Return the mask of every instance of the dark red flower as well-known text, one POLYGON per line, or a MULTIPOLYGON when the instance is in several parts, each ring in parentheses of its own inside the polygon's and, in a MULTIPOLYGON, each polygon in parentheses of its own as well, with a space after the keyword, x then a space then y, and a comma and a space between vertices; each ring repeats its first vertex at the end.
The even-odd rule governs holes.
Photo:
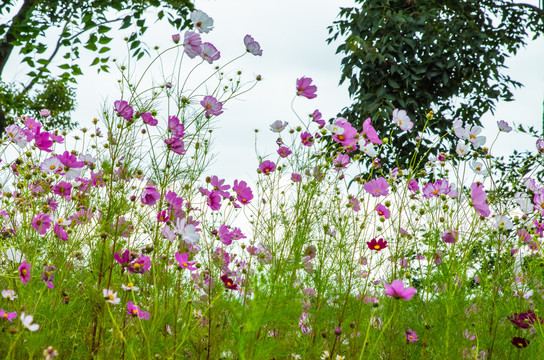
POLYGON ((383 238, 378 239, 380 240, 373 239, 369 242, 367 242, 369 249, 379 251, 387 247, 387 241, 384 241, 383 238))
MULTIPOLYGON (((530 310, 529 310, 525 313, 519 313, 521 314, 516 313, 512 316, 507 317, 512 323, 521 328, 528 328, 535 322, 537 318, 536 314, 530 310)), ((544 324, 544 320, 542 318, 538 317, 540 324, 544 324)))
POLYGON ((229 289, 233 290, 237 290, 237 284, 234 283, 233 279, 229 278, 227 275, 223 275, 220 279, 222 280, 225 285, 226 288, 229 289))
POLYGON ((525 348, 529 345, 530 341, 524 338, 518 337, 514 337, 511 342, 512 344, 518 348, 525 348))

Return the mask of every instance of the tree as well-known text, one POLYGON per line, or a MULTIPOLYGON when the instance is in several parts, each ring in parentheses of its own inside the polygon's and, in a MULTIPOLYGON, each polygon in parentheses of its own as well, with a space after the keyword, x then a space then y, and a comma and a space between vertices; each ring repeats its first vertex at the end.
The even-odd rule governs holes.
POLYGON ((359 128, 367 117, 372 117, 373 125, 382 137, 389 136, 396 126, 390 119, 394 108, 405 109, 414 122, 414 131, 396 134, 391 145, 386 147, 380 156, 386 170, 409 167, 413 155, 417 154, 415 163, 425 162, 430 150, 438 146, 441 151, 448 151, 455 139, 451 131, 452 121, 457 116, 469 125, 481 125, 480 119, 483 114, 494 110, 498 100, 513 101, 512 87, 522 86, 502 72, 507 57, 515 54, 526 42, 529 32, 533 32, 535 38, 542 34, 544 27, 544 11, 529 4, 500 0, 356 0, 361 4, 359 8, 341 8, 339 20, 329 27, 329 44, 340 36, 347 36, 346 42, 337 47, 337 53, 343 53, 341 82, 349 81, 349 92, 355 102, 343 110, 342 115, 359 128), (415 131, 420 133, 425 129, 426 133, 418 148, 415 131), (425 116, 432 109, 436 115, 430 120, 425 116))
POLYGON ((149 27, 149 20, 143 17, 149 9, 154 8, 158 10, 156 21, 166 18, 170 24, 180 30, 188 25, 187 19, 190 11, 195 8, 190 0, 23 0, 3 0, 0 4, 0 15, 8 20, 0 25, 0 134, 2 134, 6 125, 14 121, 12 116, 26 114, 37 114, 41 108, 47 107, 53 115, 45 121, 47 126, 69 128, 75 126, 68 114, 75 108, 74 89, 69 85, 76 82, 76 76, 84 74, 79 64, 81 47, 93 52, 97 55, 90 65, 101 71, 108 71, 110 32, 115 24, 119 30, 133 27, 134 31, 127 40, 133 56, 140 60, 147 51, 139 39, 149 27), (27 84, 11 84, 2 81, 2 76, 6 63, 17 48, 24 57, 22 61, 30 70, 27 74, 30 79, 27 84), (53 66, 53 61, 63 53, 62 64, 53 66), (46 43, 52 44, 52 37, 56 40, 53 47, 48 47, 46 43))

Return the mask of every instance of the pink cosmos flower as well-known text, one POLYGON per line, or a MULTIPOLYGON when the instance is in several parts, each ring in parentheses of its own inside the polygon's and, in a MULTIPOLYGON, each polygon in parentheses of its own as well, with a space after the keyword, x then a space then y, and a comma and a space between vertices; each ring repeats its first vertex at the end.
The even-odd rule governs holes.
POLYGON ((235 179, 232 190, 235 191, 237 195, 237 200, 241 203, 245 205, 249 204, 253 198, 253 194, 251 188, 246 185, 248 184, 244 181, 237 182, 239 181, 235 179))
POLYGON ((197 263, 197 261, 196 260, 190 261, 188 259, 188 255, 187 253, 179 254, 177 251, 175 254, 175 258, 177 261, 180 267, 183 268, 193 271, 197 270, 197 268, 192 266, 193 265, 197 263))
POLYGON ((394 122, 404 131, 408 131, 412 129, 414 124, 411 120, 407 115, 406 111, 404 110, 395 109, 392 114, 393 118, 393 122, 394 122))
POLYGON ((152 126, 156 126, 158 124, 158 120, 154 118, 153 117, 151 113, 147 112, 145 113, 140 114, 140 115, 143 120, 145 124, 152 126))
POLYGON ((423 195, 425 198, 438 197, 443 194, 449 194, 451 190, 451 185, 449 184, 447 180, 437 180, 434 184, 432 183, 427 183, 423 189, 423 195))
POLYGON ((206 113, 204 114, 207 116, 213 116, 211 115, 217 116, 223 113, 222 108, 222 103, 218 101, 213 96, 209 96, 209 95, 204 97, 202 101, 200 103, 204 108, 206 113))
POLYGON ((385 196, 389 194, 388 190, 390 185, 389 184, 386 179, 382 177, 378 177, 380 178, 374 179, 364 184, 363 188, 366 191, 370 194, 375 197, 381 196, 385 196))
POLYGON ((458 231, 453 229, 447 229, 441 236, 442 240, 447 243, 455 243, 458 237, 458 231))
POLYGON ((127 306, 127 313, 132 316, 137 316, 141 319, 149 320, 149 313, 141 310, 140 307, 133 304, 132 301, 128 301, 127 306))
POLYGON ((317 96, 316 94, 317 88, 315 85, 311 85, 313 79, 309 78, 303 77, 299 79, 298 78, 296 83, 297 95, 305 97, 309 99, 313 99, 317 96))
POLYGON ((350 161, 349 160, 349 155, 345 154, 338 154, 333 160, 333 162, 334 170, 338 171, 346 169, 347 165, 349 165, 350 161))
POLYGON ((213 190, 215 191, 208 192, 207 195, 207 205, 214 211, 216 211, 220 209, 221 205, 221 196, 218 191, 213 190))
POLYGON ((303 132, 300 137, 303 144, 305 146, 309 147, 313 145, 314 141, 314 137, 308 132, 303 132))
POLYGON ((169 116, 168 123, 168 127, 170 132, 172 132, 173 137, 180 138, 181 138, 185 135, 184 128, 184 124, 180 122, 180 120, 175 116, 169 116))
POLYGON ((177 154, 181 155, 185 154, 184 143, 180 138, 172 137, 172 138, 164 140, 165 144, 166 144, 168 149, 177 154))
POLYGON ((176 44, 178 44, 180 40, 180 34, 174 34, 170 37, 172 37, 172 41, 176 44))
POLYGON ((364 121, 363 125, 363 129, 361 133, 362 138, 366 140, 375 144, 382 144, 382 142, 379 138, 376 131, 375 130, 371 125, 371 120, 372 119, 368 118, 364 121))
POLYGON ((62 181, 53 187, 53 192, 58 195, 64 198, 68 201, 70 201, 70 197, 72 188, 72 184, 64 181, 62 181))
POLYGON ((41 275, 41 278, 47 286, 47 287, 51 289, 54 288, 54 284, 52 282, 55 276, 53 272, 54 269, 55 271, 55 266, 44 266, 44 269, 41 275))
POLYGON ((376 210, 379 216, 383 216, 385 219, 389 219, 390 215, 390 213, 387 207, 386 207, 382 204, 378 204, 376 208, 376 210))
POLYGON ((157 189, 153 186, 147 186, 143 191, 141 195, 141 200, 142 204, 151 206, 155 205, 158 200, 159 200, 161 196, 157 189))
POLYGON ((43 109, 39 111, 40 116, 44 117, 45 118, 49 117, 51 114, 50 110, 46 109, 43 109))
POLYGON ((244 38, 244 43, 246 47, 247 52, 253 54, 251 55, 260 56, 262 55, 262 51, 258 42, 254 40, 252 36, 248 35, 247 34, 244 38))
POLYGON ((408 189, 413 192, 415 192, 419 191, 419 185, 416 179, 411 179, 408 185, 408 189))
POLYGON ((351 195, 350 195, 348 199, 348 206, 350 207, 356 212, 360 211, 360 204, 359 200, 355 197, 351 195))
POLYGON ((405 335, 407 339, 407 341, 413 342, 417 342, 418 340, 418 335, 411 329, 407 329, 409 330, 405 331, 405 335))
POLYGON ((291 180, 294 182, 301 182, 301 175, 296 173, 292 173, 291 176, 291 180))
POLYGON ((258 173, 262 173, 266 175, 270 174, 271 172, 275 171, 275 163, 271 161, 267 160, 265 160, 260 164, 258 170, 257 168, 258 173))
POLYGON ((277 152, 280 157, 285 158, 291 154, 293 153, 285 146, 280 146, 282 147, 278 148, 277 152))
POLYGON ((18 269, 19 273, 19 277, 25 286, 30 279, 31 273, 31 264, 26 262, 26 260, 24 260, 21 264, 18 269))
POLYGON ((123 266, 123 267, 128 266, 131 261, 130 252, 129 250, 125 250, 122 255, 122 257, 117 251, 116 253, 115 251, 114 258, 119 264, 123 266))
POLYGON ((502 120, 498 121, 497 120, 497 125, 499 129, 499 131, 506 132, 504 133, 508 133, 513 130, 512 129, 506 121, 502 120))
POLYGON ((192 59, 201 54, 202 50, 201 46, 202 42, 199 34, 193 31, 186 31, 184 35, 184 52, 192 59))
POLYGON ((81 175, 81 170, 86 164, 82 161, 78 161, 77 157, 66 150, 62 155, 57 155, 56 157, 63 166, 62 172, 65 176, 67 180, 72 180, 81 175))
POLYGON ((390 284, 384 283, 385 290, 385 294, 396 299, 400 299, 407 300, 411 299, 417 291, 415 288, 411 287, 404 288, 404 283, 400 280, 396 279, 390 284))
POLYGON ((220 179, 216 176, 214 174, 209 180, 210 185, 224 198, 228 198, 231 194, 226 190, 230 190, 230 185, 224 184, 225 180, 224 179, 220 179))
POLYGON ((471 197, 474 208, 476 209, 481 216, 486 217, 490 216, 490 209, 487 203, 486 204, 487 195, 483 189, 483 185, 476 183, 471 184, 471 197))
POLYGON ((128 269, 131 274, 134 273, 143 273, 148 270, 151 266, 151 260, 148 256, 142 255, 140 255, 138 259, 137 259, 132 263, 130 265, 128 269))
POLYGON ((127 101, 122 100, 118 100, 114 102, 114 109, 117 113, 118 116, 122 117, 126 120, 128 121, 132 121, 133 112, 134 112, 133 108, 129 105, 127 101))
POLYGON ((203 59, 204 60, 211 64, 220 58, 220 53, 214 45, 208 42, 202 44, 202 51, 200 55, 203 59))
POLYGON ((311 115, 313 121, 317 123, 320 129, 324 127, 326 123, 325 120, 322 119, 322 113, 318 110, 316 109, 311 115))
POLYGON ((31 223, 31 226, 41 235, 45 235, 45 234, 50 227, 52 222, 50 215, 43 213, 39 213, 41 214, 36 215, 31 223))
POLYGON ((0 318, 4 320, 8 320, 8 321, 12 322, 12 318, 13 320, 17 315, 17 313, 15 312, 7 313, 4 309, 0 309, 0 318))
POLYGON ((342 117, 340 117, 335 120, 334 125, 344 130, 339 132, 333 135, 333 140, 338 143, 345 147, 349 147, 357 143, 357 139, 355 138, 357 135, 357 130, 350 124, 348 120, 342 117))
POLYGON ((66 241, 68 240, 68 235, 67 233, 62 226, 56 223, 54 225, 54 232, 61 240, 66 241))
POLYGON ((34 139, 36 147, 42 151, 51 152, 52 150, 51 148, 53 144, 53 142, 51 138, 51 134, 48 132, 40 132, 34 136, 34 139))

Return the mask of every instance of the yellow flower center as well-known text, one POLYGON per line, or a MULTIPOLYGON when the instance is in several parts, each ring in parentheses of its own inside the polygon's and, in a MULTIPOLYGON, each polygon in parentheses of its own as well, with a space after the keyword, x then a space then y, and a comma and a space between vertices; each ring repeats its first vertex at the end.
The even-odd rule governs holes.
POLYGON ((134 265, 134 269, 137 270, 142 266, 138 263, 137 263, 135 264, 134 265))
POLYGON ((137 309, 133 309, 132 312, 133 314, 137 314, 138 312, 138 310, 137 309))
POLYGON ((207 104, 206 107, 206 109, 211 109, 211 105, 209 104, 207 104))
POLYGON ((399 119, 399 125, 402 125, 402 120, 399 119))
POLYGON ((200 21, 196 23, 196 27, 201 27, 202 26, 202 22, 200 21))
POLYGON ((471 134, 470 137, 471 139, 475 139, 476 137, 476 136, 471 134))
POLYGON ((108 297, 109 300, 112 301, 114 300, 114 296, 111 294, 109 294, 108 297))
POLYGON ((436 195, 438 194, 439 190, 437 190, 437 189, 433 191, 433 194, 436 195))
POLYGON ((49 277, 51 276, 51 271, 46 271, 45 274, 48 278, 49 277))
POLYGON ((377 244, 373 247, 377 250, 381 249, 380 248, 380 245, 377 244))
POLYGON ((185 267, 188 267, 189 264, 186 262, 185 261, 182 265, 185 267))
POLYGON ((338 135, 338 139, 341 141, 342 141, 346 138, 342 135, 338 135))
POLYGON ((54 165, 50 165, 50 170, 55 170, 56 166, 54 165))
POLYGON ((26 276, 27 274, 27 270, 26 269, 22 269, 21 273, 22 273, 23 276, 26 276))
POLYGON ((133 283, 129 283, 128 282, 127 287, 132 288, 133 287, 133 283))
POLYGON ((7 318, 8 316, 7 312, 6 314, 5 312, 3 315, 3 318, 7 318))

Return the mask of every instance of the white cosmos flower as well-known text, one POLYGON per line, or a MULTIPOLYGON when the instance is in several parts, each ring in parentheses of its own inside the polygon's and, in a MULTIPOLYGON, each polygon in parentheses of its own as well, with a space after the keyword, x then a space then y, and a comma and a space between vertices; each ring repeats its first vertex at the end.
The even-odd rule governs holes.
POLYGON ((512 221, 507 216, 503 215, 496 215, 495 218, 495 224, 496 228, 498 228, 502 227, 505 229, 512 229, 513 225, 512 221))
POLYGON ((210 17, 204 12, 200 10, 195 10, 190 14, 190 18, 192 22, 194 27, 201 33, 206 33, 210 32, 213 28, 214 20, 210 17))
POLYGON ((22 312, 20 317, 21 321, 23 324, 28 330, 33 332, 38 330, 39 329, 39 325, 37 324, 32 324, 33 320, 33 316, 31 315, 25 315, 25 312, 22 312))
POLYGON ((190 224, 186 224, 186 220, 184 219, 177 219, 175 231, 176 233, 181 235, 182 239, 188 244, 192 244, 198 241, 200 237, 200 235, 196 232, 196 228, 194 225, 190 224))
POLYGON ((332 124, 330 124, 326 126, 326 129, 330 131, 333 135, 340 135, 344 133, 345 129, 342 127, 338 125, 332 124))
POLYGON ((271 131, 277 133, 281 132, 282 131, 287 127, 288 123, 287 121, 283 122, 280 120, 275 120, 270 126, 271 131))
POLYGON ((394 109, 392 114, 393 118, 393 122, 395 122, 403 131, 407 131, 412 129, 414 124, 408 116, 405 110, 394 109))
POLYGON ((459 156, 464 156, 469 154, 470 148, 463 142, 465 141, 459 141, 456 148, 456 151, 459 156))
POLYGON ((482 162, 479 162, 475 160, 474 160, 469 163, 470 168, 477 174, 481 175, 485 175, 487 174, 487 170, 482 162))

